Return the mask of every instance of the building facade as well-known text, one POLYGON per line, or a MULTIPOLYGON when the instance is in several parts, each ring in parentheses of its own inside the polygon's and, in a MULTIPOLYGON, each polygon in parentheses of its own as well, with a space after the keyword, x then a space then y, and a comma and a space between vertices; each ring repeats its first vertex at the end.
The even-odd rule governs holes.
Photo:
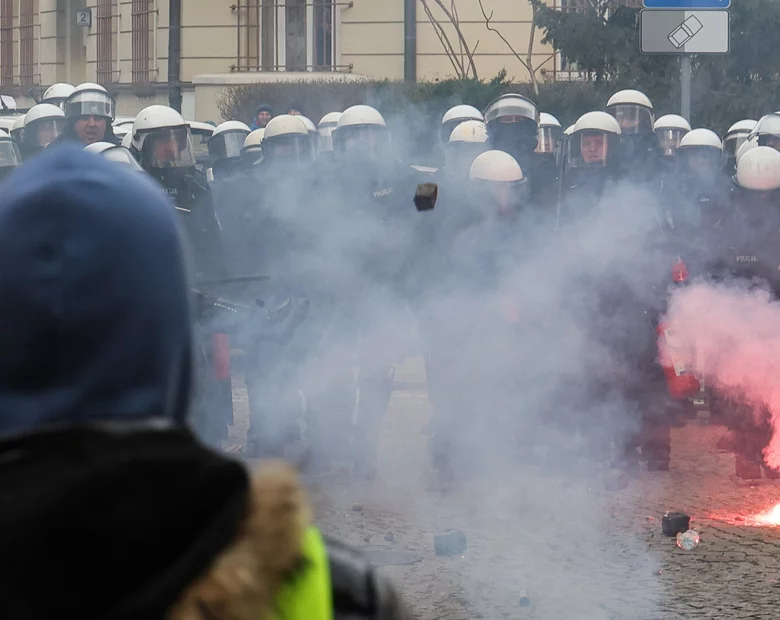
MULTIPOLYGON (((117 96, 119 114, 130 116, 149 104, 168 102, 170 6, 181 5, 180 81, 183 92, 182 114, 196 120, 220 120, 215 100, 226 85, 295 79, 355 79, 372 78, 433 80, 461 75, 489 79, 503 69, 516 81, 555 79, 562 67, 554 50, 541 43, 542 33, 533 27, 532 10, 527 1, 483 0, 124 0, 0 0, 0 91, 16 97, 20 107, 30 106, 46 86, 62 81, 77 84, 88 80, 101 83, 117 96)), ((547 0, 565 5, 568 0, 547 0)))

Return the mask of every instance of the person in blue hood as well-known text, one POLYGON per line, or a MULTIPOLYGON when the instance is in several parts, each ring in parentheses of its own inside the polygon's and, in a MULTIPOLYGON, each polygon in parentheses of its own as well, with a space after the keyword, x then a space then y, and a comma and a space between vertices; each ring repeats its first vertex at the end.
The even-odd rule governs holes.
POLYGON ((344 608, 364 618, 385 607, 388 618, 403 618, 397 597, 354 552, 324 540, 311 525, 311 514, 295 472, 283 463, 268 463, 250 478, 242 465, 203 446, 188 429, 193 349, 188 282, 177 219, 163 191, 151 181, 77 147, 66 146, 43 153, 8 177, 0 204, 0 490, 4 504, 0 516, 0 617, 34 620, 63 616, 120 620, 139 618, 264 618, 277 611, 285 618, 339 618, 344 608))
POLYGON ((274 112, 273 107, 266 103, 262 103, 256 110, 254 119, 250 125, 250 129, 253 131, 257 129, 264 128, 273 117, 274 112))

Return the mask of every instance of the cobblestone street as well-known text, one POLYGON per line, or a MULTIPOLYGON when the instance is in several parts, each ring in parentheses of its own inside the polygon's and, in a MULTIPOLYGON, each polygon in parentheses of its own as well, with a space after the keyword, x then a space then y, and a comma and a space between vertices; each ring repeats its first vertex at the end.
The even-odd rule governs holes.
POLYGON ((383 429, 378 480, 370 483, 353 480, 347 471, 309 481, 315 495, 318 520, 326 532, 369 550, 410 556, 408 564, 382 567, 401 585, 421 619, 511 618, 570 619, 777 618, 780 601, 780 528, 754 525, 754 515, 780 503, 779 483, 765 480, 750 485, 734 478, 734 456, 715 447, 725 430, 699 419, 673 430, 672 471, 663 473, 642 473, 622 491, 606 491, 602 479, 569 481, 544 472, 507 471, 499 478, 472 480, 447 494, 430 490, 425 430, 429 413, 424 373, 420 360, 412 359, 399 369, 396 389, 383 429), (702 542, 692 551, 683 550, 661 533, 661 517, 667 509, 688 512, 702 542), (468 538, 468 550, 456 557, 437 557, 433 550, 433 534, 448 529, 461 529, 468 538))

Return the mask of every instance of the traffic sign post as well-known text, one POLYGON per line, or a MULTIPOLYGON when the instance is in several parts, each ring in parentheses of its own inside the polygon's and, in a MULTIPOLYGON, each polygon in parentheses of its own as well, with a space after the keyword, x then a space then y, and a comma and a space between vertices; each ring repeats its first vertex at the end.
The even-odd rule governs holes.
POLYGON ((642 53, 651 54, 672 54, 681 56, 681 115, 690 122, 691 54, 728 54, 730 43, 730 23, 728 9, 732 0, 643 0, 645 9, 640 12, 640 48, 642 53))

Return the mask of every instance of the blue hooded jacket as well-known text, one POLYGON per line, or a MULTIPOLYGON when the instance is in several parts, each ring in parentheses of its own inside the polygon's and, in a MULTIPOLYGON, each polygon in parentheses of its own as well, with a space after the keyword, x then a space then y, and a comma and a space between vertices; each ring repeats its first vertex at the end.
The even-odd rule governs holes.
POLYGON ((65 146, 48 151, 19 169, 7 181, 0 196, 0 438, 37 430, 43 425, 165 418, 184 423, 191 382, 191 335, 189 302, 184 262, 176 216, 164 193, 152 182, 78 148, 65 146))
POLYGON ((0 617, 39 620, 60 616, 122 620, 163 617, 184 591, 234 538, 245 513, 248 482, 244 467, 201 446, 184 427, 191 384, 191 331, 189 294, 177 219, 169 200, 154 181, 78 148, 66 145, 49 149, 14 172, 2 186, 0 197, 0 492, 4 507, 0 514, 0 617))

